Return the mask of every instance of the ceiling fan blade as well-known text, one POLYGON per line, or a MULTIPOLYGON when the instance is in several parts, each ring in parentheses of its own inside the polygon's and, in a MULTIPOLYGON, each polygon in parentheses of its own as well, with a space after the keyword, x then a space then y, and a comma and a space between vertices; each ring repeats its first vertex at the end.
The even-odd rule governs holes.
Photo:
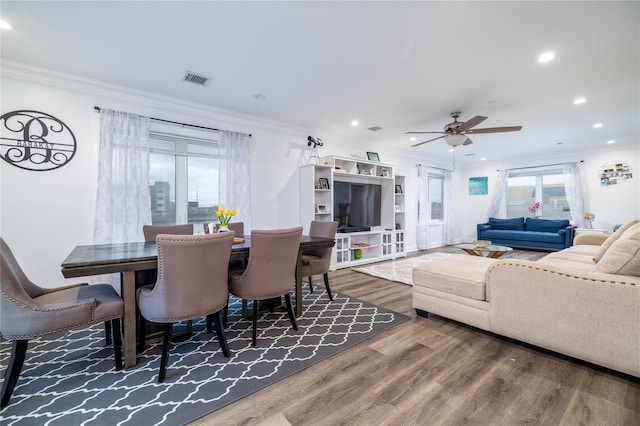
POLYGON ((441 136, 428 140, 412 145, 410 146, 412 147, 416 147, 429 142, 439 139, 444 138, 444 134, 443 136, 441 136))
POLYGON ((413 132, 405 132, 405 134, 426 134, 431 133, 440 134, 444 134, 447 132, 437 131, 423 131, 419 132, 415 131, 413 132))
POLYGON ((476 116, 467 121, 463 123, 462 123, 458 126, 458 130, 463 131, 467 130, 479 124, 487 119, 487 117, 481 116, 476 116))
POLYGON ((510 126, 506 127, 495 127, 491 128, 473 129, 467 130, 463 133, 468 134, 491 133, 507 132, 518 131, 522 129, 522 126, 510 126))
POLYGON ((469 145, 473 143, 473 141, 471 141, 468 137, 462 145, 469 145))

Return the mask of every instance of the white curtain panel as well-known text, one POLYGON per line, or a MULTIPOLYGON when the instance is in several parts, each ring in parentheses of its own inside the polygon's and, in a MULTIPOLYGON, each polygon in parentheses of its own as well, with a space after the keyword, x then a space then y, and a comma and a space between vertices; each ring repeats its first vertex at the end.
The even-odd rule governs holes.
POLYGON ((573 223, 578 227, 585 227, 586 223, 585 218, 585 210, 583 184, 581 176, 581 163, 579 162, 563 163, 563 169, 565 192, 573 223))
POLYGON ((500 170, 497 175, 496 182, 490 203, 490 205, 485 222, 491 217, 506 218, 506 205, 507 185, 507 181, 509 173, 509 170, 500 170))
POLYGON ((237 213, 232 222, 244 222, 244 229, 247 234, 251 232, 251 204, 250 181, 249 135, 230 131, 222 130, 219 132, 220 162, 220 204, 231 209, 236 209, 237 213))
POLYGON ((454 200, 453 191, 453 170, 444 170, 444 195, 443 199, 444 207, 444 243, 448 245, 454 244, 454 211, 453 198, 454 200))
POLYGON ((418 164, 417 169, 417 184, 418 206, 418 219, 416 233, 417 245, 420 250, 429 248, 428 243, 429 221, 430 223, 431 209, 429 199, 429 191, 428 172, 427 167, 418 164))
POLYGON ((149 182, 149 118, 133 114, 105 109, 101 109, 100 114, 98 181, 94 230, 94 244, 144 241, 142 230, 143 225, 152 223, 149 182))

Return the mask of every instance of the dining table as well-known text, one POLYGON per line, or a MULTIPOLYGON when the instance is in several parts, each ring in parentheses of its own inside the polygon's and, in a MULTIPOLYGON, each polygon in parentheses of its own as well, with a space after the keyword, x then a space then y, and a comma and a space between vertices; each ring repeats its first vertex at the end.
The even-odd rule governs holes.
MULTIPOLYGON (((61 264, 61 270, 64 277, 71 278, 117 273, 121 275, 120 286, 120 294, 124 305, 123 320, 124 350, 125 368, 134 367, 136 362, 136 272, 157 269, 157 247, 155 242, 130 242, 120 243, 85 245, 76 246, 61 264)), ((302 313, 302 278, 301 273, 303 251, 334 247, 335 240, 331 238, 318 237, 302 235, 298 254, 295 281, 295 314, 298 318, 302 313)), ((232 245, 230 259, 248 259, 250 254, 251 236, 246 234, 239 242, 232 245)))

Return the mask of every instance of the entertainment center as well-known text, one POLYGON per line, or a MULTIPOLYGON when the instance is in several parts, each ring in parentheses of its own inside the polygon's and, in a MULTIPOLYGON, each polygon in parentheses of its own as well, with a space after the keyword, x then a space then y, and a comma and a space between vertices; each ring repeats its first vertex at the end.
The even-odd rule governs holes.
POLYGON ((394 175, 393 165, 347 157, 335 156, 328 156, 320 159, 320 164, 312 164, 301 166, 299 171, 300 176, 301 222, 307 232, 311 221, 340 221, 334 249, 332 254, 331 269, 337 269, 406 256, 404 240, 405 225, 404 214, 404 176, 394 175))

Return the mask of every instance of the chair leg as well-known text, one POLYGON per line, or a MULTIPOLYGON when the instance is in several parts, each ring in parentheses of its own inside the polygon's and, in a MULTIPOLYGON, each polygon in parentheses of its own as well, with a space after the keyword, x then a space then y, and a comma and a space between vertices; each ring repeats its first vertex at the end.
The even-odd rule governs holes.
POLYGON ((310 291, 310 293, 313 293, 313 287, 312 276, 310 276, 309 275, 308 280, 310 291))
POLYGON ((141 314, 139 317, 139 324, 137 348, 137 352, 140 353, 144 352, 145 348, 146 332, 146 320, 141 314))
POLYGON ((169 351, 170 342, 170 338, 172 333, 172 323, 167 323, 164 327, 164 332, 163 349, 161 359, 160 370, 158 379, 158 383, 163 383, 165 380, 167 368, 169 351))
POLYGON ((209 314, 211 315, 207 315, 206 319, 207 333, 212 333, 212 326, 213 318, 213 314, 209 314))
POLYGON ((217 336, 223 353, 225 357, 230 358, 230 353, 229 349, 222 326, 222 310, 212 315, 215 326, 217 336))
POLYGON ((104 325, 105 331, 105 345, 107 346, 111 346, 112 342, 112 338, 111 329, 109 322, 105 321, 104 325))
POLYGON ((289 293, 285 294, 285 298, 287 310, 292 326, 294 330, 298 330, 298 328, 294 313, 292 307, 291 299, 291 295, 292 294, 289 293))
POLYGON ((17 383, 26 355, 28 340, 13 340, 9 363, 5 372, 4 382, 2 388, 2 395, 0 403, 0 408, 3 408, 7 406, 14 389, 17 383))
POLYGON ((228 322, 228 309, 229 311, 228 303, 228 299, 226 304, 223 310, 223 328, 227 328, 228 322))
POLYGON ((258 306, 258 302, 257 300, 253 300, 253 323, 252 338, 252 342, 253 346, 256 346, 257 334, 257 326, 258 306))
POLYGON ((111 329, 113 334, 113 345, 115 358, 116 368, 117 372, 122 369, 122 344, 120 318, 116 318, 110 321, 111 325, 111 329))
POLYGON ((331 301, 333 301, 333 297, 331 291, 329 283, 328 274, 329 273, 324 273, 324 275, 323 276, 326 290, 331 301))

